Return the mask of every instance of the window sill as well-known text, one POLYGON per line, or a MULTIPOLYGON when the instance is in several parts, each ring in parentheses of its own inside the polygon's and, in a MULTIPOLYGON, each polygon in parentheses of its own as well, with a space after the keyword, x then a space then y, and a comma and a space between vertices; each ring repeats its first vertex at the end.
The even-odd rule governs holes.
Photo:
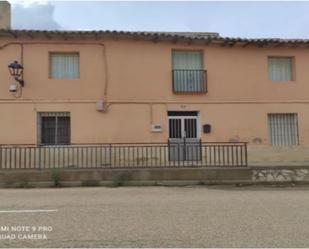
POLYGON ((53 144, 49 145, 45 144, 38 144, 37 146, 42 148, 46 148, 47 146, 47 148, 54 147, 69 147, 72 145, 70 144, 53 144))
POLYGON ((50 80, 66 81, 70 81, 81 80, 81 78, 47 78, 50 80))
POLYGON ((283 80, 268 80, 272 83, 279 83, 280 85, 280 83, 284 84, 291 83, 296 83, 296 81, 294 80, 285 81, 283 80))
POLYGON ((189 92, 191 91, 174 91, 172 92, 176 95, 203 95, 207 93, 207 91, 189 92))

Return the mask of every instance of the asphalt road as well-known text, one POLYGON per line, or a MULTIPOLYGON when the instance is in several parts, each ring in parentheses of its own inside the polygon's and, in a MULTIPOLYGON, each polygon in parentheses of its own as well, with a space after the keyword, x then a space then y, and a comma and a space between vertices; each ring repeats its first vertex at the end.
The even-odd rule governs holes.
POLYGON ((309 247, 309 188, 301 187, 276 188, 254 187, 234 188, 226 187, 204 187, 131 187, 109 188, 104 187, 82 188, 36 189, 0 189, 0 247, 309 247), (10 235, 10 239, 2 237, 10 235), (19 231, 23 229, 31 231, 19 231))

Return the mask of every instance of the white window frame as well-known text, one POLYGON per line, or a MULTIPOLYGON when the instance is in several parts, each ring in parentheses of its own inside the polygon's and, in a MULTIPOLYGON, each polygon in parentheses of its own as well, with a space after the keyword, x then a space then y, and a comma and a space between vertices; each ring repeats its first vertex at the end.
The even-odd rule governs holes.
POLYGON ((40 146, 48 147, 57 146, 70 146, 71 142, 71 113, 69 112, 37 112, 37 144, 40 146), (69 139, 69 143, 67 144, 42 144, 42 133, 41 135, 42 129, 42 117, 69 117, 70 119, 69 136, 68 134, 69 139))
MULTIPOLYGON (((269 143, 271 146, 278 147, 285 147, 298 146, 299 144, 299 128, 298 113, 269 113, 267 114, 268 134, 269 143), (293 144, 292 144, 291 140, 289 145, 288 143, 283 141, 283 138, 277 139, 278 140, 274 142, 273 139, 274 133, 273 135, 272 130, 270 116, 272 115, 294 115, 296 118, 295 123, 295 127, 293 127, 297 130, 294 130, 295 134, 295 137, 292 137, 292 136, 288 139, 293 140, 297 141, 293 144)), ((286 124, 285 126, 281 123, 276 125, 283 129, 279 132, 286 132, 285 127, 286 129, 286 124)), ((287 136, 285 133, 285 137, 287 136)))
POLYGON ((56 80, 76 80, 80 79, 80 73, 81 75, 80 68, 80 53, 75 51, 53 51, 49 52, 49 70, 48 75, 49 73, 49 79, 56 80), (75 77, 54 77, 52 74, 52 56, 54 55, 71 55, 78 56, 78 75, 75 77))
POLYGON ((295 60, 294 56, 280 56, 272 55, 267 57, 267 66, 268 80, 269 80, 273 82, 291 82, 295 80, 295 70, 294 68, 295 60), (279 80, 281 79, 275 80, 277 79, 271 79, 270 74, 270 59, 289 59, 290 61, 290 72, 291 76, 290 79, 284 80, 279 80))
MULTIPOLYGON (((181 121, 181 134, 182 138, 186 137, 185 130, 185 123, 184 125, 185 119, 195 119, 196 121, 196 139, 200 139, 201 137, 201 130, 200 117, 200 113, 201 112, 197 111, 197 115, 195 117, 194 115, 190 116, 191 115, 185 116, 168 116, 168 123, 169 125, 169 120, 174 119, 180 119, 181 121)), ((190 112, 189 110, 188 112, 190 112)))

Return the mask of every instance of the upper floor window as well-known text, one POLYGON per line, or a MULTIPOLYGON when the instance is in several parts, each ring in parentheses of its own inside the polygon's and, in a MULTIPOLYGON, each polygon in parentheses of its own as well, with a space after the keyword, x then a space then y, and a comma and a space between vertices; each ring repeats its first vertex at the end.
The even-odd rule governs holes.
POLYGON ((293 61, 292 57, 268 57, 268 67, 269 79, 275 81, 292 81, 293 79, 293 61))
POLYGON ((173 70, 172 74, 173 78, 173 92, 206 92, 206 72, 203 68, 203 53, 200 51, 172 51, 172 64, 173 70))
POLYGON ((49 74, 50 78, 55 79, 78 79, 80 76, 79 55, 79 53, 50 53, 50 70, 49 74))

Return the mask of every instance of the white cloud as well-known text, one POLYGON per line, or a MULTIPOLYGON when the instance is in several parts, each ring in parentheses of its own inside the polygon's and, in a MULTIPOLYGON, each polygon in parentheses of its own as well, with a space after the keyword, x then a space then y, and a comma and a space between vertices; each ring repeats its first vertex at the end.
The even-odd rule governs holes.
POLYGON ((28 7, 34 4, 44 4, 48 3, 48 0, 10 0, 8 1, 12 4, 17 4, 25 6, 23 7, 28 7))
POLYGON ((54 5, 45 1, 36 1, 32 0, 26 1, 18 1, 14 0, 16 1, 12 1, 12 29, 41 29, 50 30, 61 29, 61 25, 54 19, 54 5))

